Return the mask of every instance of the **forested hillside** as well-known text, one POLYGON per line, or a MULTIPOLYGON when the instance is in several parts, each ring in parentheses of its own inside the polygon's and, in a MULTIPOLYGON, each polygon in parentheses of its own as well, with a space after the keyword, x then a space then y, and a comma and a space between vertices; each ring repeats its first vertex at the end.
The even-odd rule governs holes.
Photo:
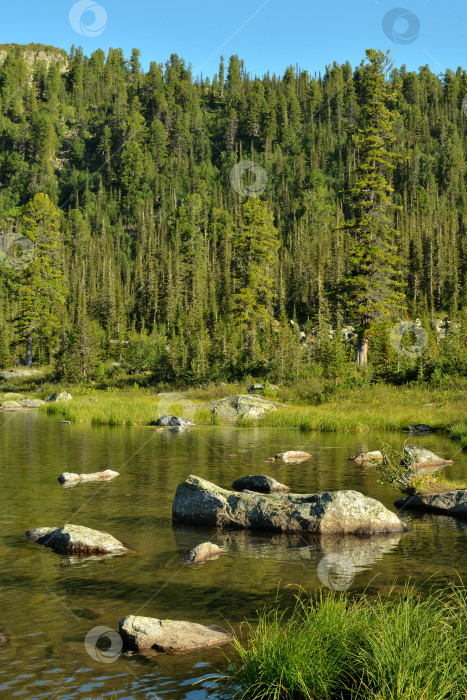
MULTIPOLYGON (((33 237, 38 218, 46 215, 55 234, 41 253, 56 260, 48 304, 43 304, 35 329, 34 362, 54 362, 58 376, 70 380, 103 377, 114 360, 130 371, 152 370, 156 381, 197 381, 237 378, 246 374, 293 382, 316 374, 338 381, 357 372, 349 363, 355 351, 351 341, 342 342, 341 327, 349 323, 337 290, 349 271, 349 233, 343 225, 350 215, 346 192, 354 186, 359 154, 354 134, 361 120, 363 66, 332 65, 320 76, 290 66, 282 76, 253 77, 236 55, 223 62, 213 80, 193 77, 188 66, 176 55, 143 73, 137 49, 128 61, 120 49, 98 50, 87 58, 79 48, 72 48, 67 61, 59 51, 45 46, 28 61, 23 47, 6 46, 0 69, 0 226, 3 233, 33 237), (231 168, 249 160, 250 181, 231 168)), ((394 115, 394 151, 403 156, 386 175, 394 191, 394 237, 405 298, 399 313, 371 332, 369 357, 372 376, 395 381, 466 372, 467 242, 467 116, 461 106, 467 91, 467 71, 460 68, 438 76, 424 66, 414 73, 400 66, 388 73, 388 106, 394 115), (415 358, 398 355, 388 341, 388 330, 395 322, 419 317, 428 334, 428 347, 415 358), (442 316, 453 321, 445 339, 437 338, 434 321, 442 316)), ((0 295, 0 367, 24 361, 31 303, 47 282, 38 268, 27 269, 1 268, 0 295)))

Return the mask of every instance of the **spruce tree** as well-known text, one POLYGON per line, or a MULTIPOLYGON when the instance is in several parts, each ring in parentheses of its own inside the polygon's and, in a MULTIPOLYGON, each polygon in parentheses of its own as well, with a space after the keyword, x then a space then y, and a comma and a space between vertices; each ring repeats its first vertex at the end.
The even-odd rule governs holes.
POLYGON ((357 343, 356 362, 360 365, 367 365, 368 337, 374 324, 392 315, 403 306, 403 296, 397 275, 400 264, 393 241, 395 236, 394 219, 393 189, 386 178, 389 171, 395 168, 394 161, 403 157, 389 150, 396 140, 393 130, 396 114, 390 111, 387 105, 388 100, 395 97, 394 91, 388 88, 385 77, 392 65, 387 53, 370 49, 365 52, 369 63, 364 66, 362 78, 363 105, 362 122, 353 137, 359 156, 355 182, 348 194, 352 217, 342 226, 350 232, 350 266, 342 288, 345 312, 356 328, 358 339, 357 343))
POLYGON ((65 286, 62 267, 62 241, 60 229, 60 212, 45 193, 38 193, 25 207, 21 222, 23 235, 34 242, 34 251, 31 262, 22 271, 17 286, 17 292, 20 310, 19 321, 19 335, 26 343, 25 366, 32 367, 34 337, 38 335, 48 343, 60 328, 60 311, 65 301, 65 286))

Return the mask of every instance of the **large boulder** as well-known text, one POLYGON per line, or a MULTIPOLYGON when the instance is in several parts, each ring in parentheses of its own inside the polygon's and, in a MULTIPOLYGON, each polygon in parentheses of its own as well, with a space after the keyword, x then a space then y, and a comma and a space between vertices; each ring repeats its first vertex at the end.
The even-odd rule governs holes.
POLYGON ((253 394, 247 395, 232 395, 206 405, 212 410, 214 415, 222 421, 229 422, 234 422, 239 418, 243 418, 255 420, 259 418, 267 412, 283 407, 283 404, 267 400, 260 396, 253 394))
POLYGON ((191 421, 182 417, 179 417, 165 414, 156 420, 155 424, 156 426, 173 427, 189 427, 195 424, 191 421))
POLYGON ((130 615, 122 619, 119 624, 120 635, 127 646, 138 651, 145 651, 154 650, 158 652, 170 654, 185 653, 222 645, 232 641, 232 635, 213 628, 198 624, 184 621, 164 620, 153 618, 130 615))
POLYGON ((408 426, 409 433, 410 432, 433 432, 434 430, 433 428, 425 424, 412 424, 408 426))
POLYGON ((95 530, 85 527, 71 524, 67 524, 58 528, 34 528, 26 532, 26 538, 31 541, 51 548, 57 552, 67 554, 121 554, 130 551, 119 541, 108 533, 95 530))
POLYGON ((262 391, 266 388, 264 383, 256 383, 252 385, 247 389, 247 390, 249 394, 254 393, 258 391, 262 391))
POLYGON ((232 484, 232 489, 239 491, 247 490, 260 493, 264 493, 287 492, 291 489, 285 485, 266 475, 248 475, 235 480, 232 484))
POLYGON ((210 558, 216 558, 223 552, 216 544, 209 542, 205 542, 186 551, 183 559, 184 563, 189 564, 201 563, 210 558))
POLYGON ((277 532, 341 533, 370 534, 406 530, 402 521, 379 502, 352 490, 307 494, 280 493, 276 494, 259 494, 251 492, 233 492, 219 487, 194 475, 190 475, 187 480, 178 485, 173 503, 172 512, 175 520, 200 525, 246 529, 271 530, 277 532))
POLYGON ((72 399, 72 395, 67 392, 63 391, 62 392, 58 392, 53 394, 47 398, 46 399, 47 402, 68 401, 72 399))
POLYGON ((58 478, 59 482, 64 485, 69 485, 84 482, 107 481, 112 479, 119 475, 119 473, 109 469, 102 472, 98 472, 85 474, 86 473, 80 474, 64 472, 58 478))
POLYGON ((414 445, 407 445, 404 449, 401 464, 404 464, 412 470, 415 470, 420 468, 439 467, 447 466, 453 464, 453 460, 445 460, 428 450, 414 445))
POLYGON ((467 489, 461 489, 459 490, 453 490, 437 493, 419 493, 405 498, 401 498, 397 500, 395 505, 399 508, 412 508, 429 512, 433 512, 460 517, 467 518, 467 489))

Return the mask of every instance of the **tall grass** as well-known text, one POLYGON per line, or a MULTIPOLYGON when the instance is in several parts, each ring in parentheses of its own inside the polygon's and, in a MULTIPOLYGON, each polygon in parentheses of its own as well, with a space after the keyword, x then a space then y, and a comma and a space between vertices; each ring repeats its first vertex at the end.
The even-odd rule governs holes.
POLYGON ((467 690, 466 589, 453 587, 421 597, 414 587, 407 584, 402 592, 355 598, 346 593, 320 593, 317 598, 299 597, 290 616, 276 610, 261 613, 257 626, 248 625, 246 645, 237 634, 234 639, 236 656, 223 680, 225 690, 235 697, 253 700, 420 700, 465 700, 467 690))

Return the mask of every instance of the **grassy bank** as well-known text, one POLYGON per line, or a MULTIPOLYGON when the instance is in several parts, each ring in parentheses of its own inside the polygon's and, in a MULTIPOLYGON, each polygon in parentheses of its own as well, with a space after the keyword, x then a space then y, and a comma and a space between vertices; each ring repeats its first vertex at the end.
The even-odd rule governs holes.
POLYGON ((236 656, 223 680, 227 688, 235 697, 253 700, 358 700, 465 700, 467 688, 467 630, 465 612, 467 596, 464 588, 453 588, 421 598, 413 588, 406 587, 402 593, 352 599, 349 594, 322 594, 316 599, 300 597, 292 614, 275 610, 261 614, 258 625, 247 625, 247 640, 235 637, 236 656))
MULTIPOLYGON (((266 414, 258 422, 239 421, 239 425, 246 426, 254 425, 285 428, 298 428, 304 431, 335 431, 402 430, 412 423, 425 423, 450 435, 467 448, 467 421, 465 413, 467 402, 467 379, 457 379, 445 387, 436 387, 425 384, 398 386, 379 384, 351 388, 337 387, 332 394, 314 394, 304 388, 284 387, 266 389, 265 397, 283 403, 284 407, 266 414)), ((33 398, 45 398, 55 391, 68 390, 73 396, 73 401, 66 403, 49 404, 40 410, 60 419, 102 425, 152 425, 161 414, 169 412, 187 417, 198 423, 213 423, 212 412, 204 406, 207 402, 233 394, 246 393, 249 382, 234 384, 214 384, 202 387, 172 388, 165 386, 153 387, 147 386, 147 377, 128 377, 121 380, 117 386, 104 388, 97 385, 84 385, 64 386, 42 381, 15 385, 14 390, 33 398), (179 398, 174 401, 167 398, 167 393, 176 393, 179 398), (164 396, 157 395, 161 391, 165 392, 164 396)))

